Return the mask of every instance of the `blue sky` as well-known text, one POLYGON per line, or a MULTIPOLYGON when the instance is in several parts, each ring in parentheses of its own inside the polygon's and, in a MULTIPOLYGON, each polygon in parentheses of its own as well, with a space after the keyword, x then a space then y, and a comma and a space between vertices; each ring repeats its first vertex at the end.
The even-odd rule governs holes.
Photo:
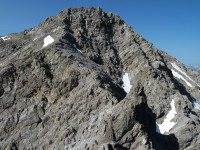
POLYGON ((33 0, 0 0, 0 35, 4 35, 12 33, 20 32, 26 29, 36 26, 46 18, 51 15, 55 15, 64 9, 72 7, 90 7, 88 6, 101 7, 105 11, 114 13, 120 15, 125 21, 128 24, 135 30, 150 42, 154 44, 156 47, 165 51, 169 54, 175 57, 182 62, 187 65, 200 65, 200 0, 33 0))

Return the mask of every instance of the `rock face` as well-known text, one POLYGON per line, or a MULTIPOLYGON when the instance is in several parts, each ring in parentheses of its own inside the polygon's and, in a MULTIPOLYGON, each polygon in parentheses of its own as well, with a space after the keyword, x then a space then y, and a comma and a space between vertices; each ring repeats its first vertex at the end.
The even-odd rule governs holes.
POLYGON ((141 150, 154 149, 159 150, 200 149, 200 122, 199 118, 200 102, 200 75, 164 52, 156 48, 124 22, 118 15, 103 12, 100 8, 72 8, 61 11, 58 15, 49 17, 36 27, 20 33, 8 35, 0 38, 0 149, 12 150, 41 149, 58 150, 62 149, 69 150, 141 150), (174 123, 167 132, 170 123, 174 123), (170 122, 166 123, 166 117, 170 122), (174 111, 172 116, 170 111, 174 111), (125 87, 129 89, 125 91, 125 87))

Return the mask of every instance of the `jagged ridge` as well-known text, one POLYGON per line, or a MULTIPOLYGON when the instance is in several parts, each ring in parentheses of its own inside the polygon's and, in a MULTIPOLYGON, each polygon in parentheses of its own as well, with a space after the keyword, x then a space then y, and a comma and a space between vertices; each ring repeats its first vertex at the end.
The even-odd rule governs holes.
POLYGON ((163 149, 199 149, 198 133, 199 117, 198 107, 199 97, 199 74, 186 67, 168 54, 156 48, 137 33, 118 16, 111 13, 105 13, 99 8, 70 8, 59 13, 58 15, 49 17, 42 23, 36 27, 20 33, 4 36, 0 42, 0 73, 1 77, 0 81, 0 107, 1 117, 0 144, 2 149, 163 149), (170 131, 162 134, 156 132, 156 125, 162 124, 171 108, 171 103, 174 99, 176 114, 173 120, 175 124, 170 131), (127 73, 131 86, 130 92, 126 93, 123 88, 123 84, 122 75, 127 73))

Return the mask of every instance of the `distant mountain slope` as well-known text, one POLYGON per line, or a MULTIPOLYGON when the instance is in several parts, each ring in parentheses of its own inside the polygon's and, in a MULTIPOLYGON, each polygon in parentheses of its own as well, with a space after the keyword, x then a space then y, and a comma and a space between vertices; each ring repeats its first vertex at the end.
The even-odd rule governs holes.
POLYGON ((200 86, 200 75, 163 51, 156 48, 130 27, 117 15, 110 13, 106 13, 99 8, 91 8, 71 8, 61 11, 58 15, 49 17, 36 27, 25 31, 0 37, 0 133, 0 149, 41 149, 58 150, 62 149, 69 150, 136 150, 154 149, 159 150, 200 149, 200 135, 199 131, 200 123, 200 86))
POLYGON ((200 65, 195 65, 197 66, 192 66, 190 67, 196 71, 200 72, 200 65))

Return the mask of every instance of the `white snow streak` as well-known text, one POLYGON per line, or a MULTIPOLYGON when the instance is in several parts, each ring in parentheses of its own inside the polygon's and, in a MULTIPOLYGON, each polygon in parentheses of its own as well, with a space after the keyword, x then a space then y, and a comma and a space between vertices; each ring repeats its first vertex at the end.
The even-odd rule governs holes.
POLYGON ((128 77, 128 73, 124 73, 126 74, 122 75, 123 86, 123 90, 124 89, 126 93, 129 93, 132 86, 130 83, 130 81, 128 77))
POLYGON ((53 43, 54 41, 54 40, 49 34, 48 36, 44 38, 44 43, 43 47, 49 46, 48 45, 53 43))
POLYGON ((199 111, 200 109, 200 104, 199 104, 195 101, 193 101, 193 104, 194 108, 198 109, 199 111))
POLYGON ((10 39, 10 38, 6 36, 2 37, 1 38, 5 41, 10 39))
POLYGON ((188 82, 187 81, 184 77, 177 72, 175 70, 171 69, 173 76, 176 76, 174 77, 184 80, 182 81, 186 81, 185 82, 188 86, 192 87, 192 85, 188 82))
POLYGON ((33 41, 37 40, 38 38, 37 36, 36 39, 35 37, 33 41))
POLYGON ((78 49, 76 45, 74 44, 73 43, 74 48, 79 52, 82 53, 82 51, 78 49))
POLYGON ((175 114, 177 114, 175 107, 175 103, 174 99, 172 99, 171 104, 171 109, 168 113, 165 119, 162 124, 157 124, 156 122, 156 132, 163 134, 166 132, 169 132, 170 129, 173 128, 173 127, 176 123, 172 121, 171 121, 175 116, 175 114))
POLYGON ((176 63, 171 63, 171 64, 173 67, 174 68, 185 76, 190 80, 194 82, 185 72, 181 70, 182 69, 175 64, 176 63))

